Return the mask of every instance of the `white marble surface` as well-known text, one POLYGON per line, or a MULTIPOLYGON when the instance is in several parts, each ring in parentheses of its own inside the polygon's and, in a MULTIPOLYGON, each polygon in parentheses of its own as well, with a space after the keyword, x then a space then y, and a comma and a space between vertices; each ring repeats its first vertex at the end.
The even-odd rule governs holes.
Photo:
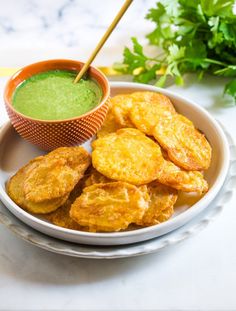
MULTIPOLYGON (((0 224, 0 310, 236 310, 236 298, 235 294, 236 282, 236 208, 236 198, 235 197, 216 221, 199 234, 181 244, 158 253, 142 257, 110 261, 102 261, 69 258, 44 251, 28 244, 17 238, 0 224)), ((77 0, 73 1, 59 0, 7 0, 0 0, 0 66, 21 66, 39 59, 62 57, 68 57, 85 59, 91 48, 102 34, 122 1, 114 0, 77 0)), ((187 96, 206 108, 228 128, 232 134, 236 133, 236 108, 229 105, 221 95, 223 87, 222 81, 207 77, 201 84, 192 77, 188 77, 185 87, 181 88, 172 85, 173 90, 187 96)), ((133 35, 143 36, 153 25, 143 20, 146 10, 156 1, 150 0, 144 1, 136 0, 100 54, 96 62, 103 65, 110 64, 114 61, 120 59, 123 45, 129 44, 129 37, 133 35)), ((8 119, 1 99, 0 104, 0 125, 8 119)), ((0 91, 1 95, 7 78, 0 78, 0 91)))
MULTIPOLYGON (((1 42, 0 55, 0 66, 6 65, 9 60, 12 65, 23 65, 28 62, 27 58, 34 60, 59 57, 68 57, 84 60, 103 34, 124 1, 121 0, 20 0, 0 0, 0 38, 1 42), (22 55, 16 55, 15 49, 23 48, 25 52, 22 61, 22 55)), ((124 45, 130 45, 130 36, 140 36, 142 39, 146 33, 153 28, 152 23, 144 19, 149 7, 154 6, 155 0, 135 0, 110 37, 97 58, 96 62, 101 65, 111 64, 121 58, 124 45)))

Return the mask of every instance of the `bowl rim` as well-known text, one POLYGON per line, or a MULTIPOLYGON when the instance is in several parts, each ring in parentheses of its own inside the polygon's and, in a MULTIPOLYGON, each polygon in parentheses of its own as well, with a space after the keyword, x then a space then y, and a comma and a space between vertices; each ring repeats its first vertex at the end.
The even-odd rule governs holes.
MULTIPOLYGON (((59 120, 46 120, 34 118, 27 116, 16 110, 12 104, 11 99, 7 97, 7 93, 10 83, 17 78, 19 74, 26 70, 27 70, 36 65, 45 64, 47 65, 51 63, 58 63, 62 64, 71 62, 71 63, 83 65, 85 63, 77 60, 67 59, 48 59, 50 60, 45 60, 33 63, 23 67, 16 71, 8 80, 5 86, 3 94, 5 105, 11 109, 16 114, 22 118, 36 123, 44 123, 49 124, 62 123, 79 120, 84 118, 95 112, 100 108, 106 103, 110 96, 110 84, 107 78, 100 69, 94 66, 90 65, 89 69, 91 68, 101 76, 103 80, 106 87, 106 91, 103 95, 103 98, 100 103, 95 106, 94 108, 83 114, 75 117, 59 120)), ((93 77, 100 87, 100 84, 95 77, 93 77)), ((47 69, 39 72, 51 71, 47 69)), ((19 84, 17 86, 27 80, 27 78, 19 84)), ((31 75, 32 76, 35 74, 31 75)))
MULTIPOLYGON (((64 233, 87 238, 102 238, 109 239, 136 236, 151 232, 158 228, 164 234, 169 231, 164 232, 167 227, 171 226, 175 229, 179 227, 177 222, 182 222, 186 223, 188 220, 184 222, 188 218, 190 214, 194 214, 193 218, 207 207, 211 201, 215 198, 217 194, 222 187, 225 181, 228 172, 230 160, 230 153, 227 139, 222 129, 215 119, 203 108, 191 100, 174 92, 154 86, 130 82, 120 82, 111 82, 111 87, 120 87, 128 89, 140 89, 159 92, 168 95, 173 96, 177 99, 184 102, 193 107, 207 117, 221 141, 221 146, 223 157, 221 168, 218 176, 207 193, 189 209, 163 223, 135 230, 119 232, 109 232, 105 233, 95 232, 97 233, 80 231, 64 228, 54 225, 34 216, 22 209, 10 198, 5 190, 1 186, 0 195, 3 200, 12 206, 19 213, 23 215, 31 221, 37 223, 38 225, 46 227, 51 230, 55 230, 63 234, 64 233)), ((3 136, 5 131, 7 131, 11 123, 7 123, 0 133, 0 141, 3 136)))

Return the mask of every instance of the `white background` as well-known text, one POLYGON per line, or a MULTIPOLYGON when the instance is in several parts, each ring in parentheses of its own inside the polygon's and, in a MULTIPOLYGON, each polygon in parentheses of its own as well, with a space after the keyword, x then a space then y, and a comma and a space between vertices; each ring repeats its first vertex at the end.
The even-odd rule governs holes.
MULTIPOLYGON (((114 260, 92 260, 71 258, 47 252, 26 243, 16 237, 7 229, 0 224, 0 310, 171 310, 236 310, 236 197, 225 207, 223 212, 216 220, 202 232, 181 244, 155 254, 134 258, 114 260)), ((57 1, 11 0, 0 0, 0 66, 21 66, 40 59, 63 57, 85 59, 92 47, 103 33, 122 1, 94 0, 57 1)), ((171 89, 196 101, 223 123, 233 136, 236 134, 236 109, 227 98, 222 98, 223 81, 215 78, 207 77, 199 83, 194 76, 186 76, 186 86, 179 88, 171 85, 171 89)), ((97 65, 107 65, 121 59, 123 46, 130 43, 129 37, 135 35, 141 38, 152 29, 152 24, 144 20, 147 9, 156 2, 151 0, 146 1, 136 0, 108 42, 96 61, 97 65)), ((7 121, 2 99, 0 105, 0 123, 7 121)), ((2 94, 6 78, 0 78, 0 93, 2 94)))

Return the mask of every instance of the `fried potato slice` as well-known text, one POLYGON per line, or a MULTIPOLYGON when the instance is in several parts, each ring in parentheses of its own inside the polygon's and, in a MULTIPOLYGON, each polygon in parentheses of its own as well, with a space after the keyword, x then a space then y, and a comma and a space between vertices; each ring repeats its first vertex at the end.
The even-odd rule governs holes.
POLYGON ((164 163, 157 179, 158 182, 165 185, 169 186, 178 190, 181 190, 185 192, 193 192, 204 193, 208 191, 208 184, 204 177, 202 173, 198 171, 187 171, 175 165, 174 163, 167 159, 165 159, 164 163))
POLYGON ((149 204, 148 208, 147 208, 141 221, 135 223, 142 226, 149 226, 153 225, 158 224, 167 220, 171 217, 174 211, 173 207, 177 199, 177 191, 174 189, 156 182, 153 182, 147 185, 147 190, 150 197, 149 204))
POLYGON ((130 119, 129 114, 130 110, 132 107, 132 96, 131 98, 130 94, 119 94, 121 95, 117 95, 112 98, 111 97, 112 112, 114 116, 116 123, 121 127, 127 127, 131 128, 134 127, 134 126, 130 119))
POLYGON ((70 210, 72 202, 70 198, 64 203, 64 204, 55 211, 49 214, 44 215, 44 218, 53 223, 53 224, 58 226, 61 227, 69 229, 82 231, 86 230, 86 228, 81 226, 70 217, 70 210))
POLYGON ((97 133, 97 137, 102 137, 110 133, 116 132, 117 130, 121 128, 121 126, 117 123, 113 114, 111 110, 110 108, 107 114, 106 118, 103 124, 100 129, 99 129, 97 133))
POLYGON ((39 158, 32 161, 27 165, 20 169, 15 175, 11 177, 7 184, 7 192, 8 194, 14 202, 22 208, 32 213, 38 214, 42 214, 49 213, 55 210, 63 204, 64 204, 68 197, 68 195, 55 199, 49 200, 43 201, 45 202, 36 203, 29 201, 25 198, 23 187, 26 174, 28 169, 33 166, 38 165, 37 161, 42 161, 39 158))
POLYGON ((81 194, 85 185, 86 176, 84 176, 78 183, 72 191, 64 204, 56 210, 48 214, 42 215, 41 216, 45 219, 58 226, 61 227, 74 230, 84 231, 88 231, 88 228, 81 226, 70 217, 70 212, 71 206, 73 203, 81 194))
POLYGON ((82 177, 85 171, 91 162, 91 157, 85 149, 81 147, 62 147, 53 151, 44 157, 37 167, 29 169, 25 178, 24 186, 24 192, 27 200, 34 202, 41 202, 47 200, 55 199, 65 195, 71 191, 82 177))
POLYGON ((62 159, 66 161, 66 165, 68 166, 79 173, 82 178, 84 173, 91 163, 91 157, 87 150, 80 146, 75 146, 77 147, 61 147, 54 150, 47 154, 45 157, 50 158, 58 159, 62 159))
POLYGON ((158 173, 163 163, 164 159, 163 159, 160 147, 152 140, 136 129, 122 129, 114 133, 98 139, 92 143, 93 152, 92 153, 92 163, 96 170, 110 179, 128 182, 135 185, 140 185, 148 183, 154 180, 158 177, 158 173))
POLYGON ((77 172, 66 165, 65 161, 62 159, 55 159, 51 158, 50 161, 45 159, 35 168, 27 172, 24 183, 23 187, 26 199, 33 202, 41 202, 46 200, 55 199, 65 195, 71 191, 79 180, 79 177, 77 172))
POLYGON ((144 198, 141 191, 136 186, 123 182, 111 182, 113 183, 97 184, 84 188, 82 195, 76 199, 71 208, 70 214, 71 218, 79 224, 83 226, 89 227, 89 230, 94 232, 101 231, 109 232, 114 231, 118 231, 126 229, 130 223, 139 222, 148 206, 148 202, 144 198))
POLYGON ((156 125, 153 130, 153 135, 159 143, 167 152, 170 159, 177 165, 187 170, 195 171, 196 170, 205 170, 209 168, 211 160, 211 147, 205 136, 198 131, 192 124, 193 123, 183 116, 178 114, 174 114, 166 118, 161 118, 156 125))
POLYGON ((159 93, 151 92, 136 92, 131 95, 133 99, 133 104, 130 110, 129 116, 133 124, 141 131, 149 135, 152 135, 152 131, 160 119, 161 118, 165 118, 171 114, 175 114, 176 112, 172 104, 169 99, 165 96, 159 93))
POLYGON ((93 168, 91 171, 91 172, 90 176, 86 179, 85 183, 85 187, 86 187, 90 186, 94 184, 105 183, 113 182, 114 181, 110 179, 103 175, 93 168))
POLYGON ((175 109, 173 105, 168 97, 162 94, 157 92, 144 91, 134 92, 131 94, 130 94, 133 100, 134 104, 135 104, 138 102, 145 102, 150 104, 157 105, 165 107, 169 110, 175 113, 175 109))

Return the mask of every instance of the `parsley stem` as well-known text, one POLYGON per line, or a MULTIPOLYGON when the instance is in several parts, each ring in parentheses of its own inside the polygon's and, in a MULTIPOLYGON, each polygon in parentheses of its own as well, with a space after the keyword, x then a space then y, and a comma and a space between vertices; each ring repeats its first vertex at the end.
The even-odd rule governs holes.
POLYGON ((229 65, 223 62, 211 59, 207 58, 206 58, 203 60, 209 63, 215 64, 226 67, 229 65))

